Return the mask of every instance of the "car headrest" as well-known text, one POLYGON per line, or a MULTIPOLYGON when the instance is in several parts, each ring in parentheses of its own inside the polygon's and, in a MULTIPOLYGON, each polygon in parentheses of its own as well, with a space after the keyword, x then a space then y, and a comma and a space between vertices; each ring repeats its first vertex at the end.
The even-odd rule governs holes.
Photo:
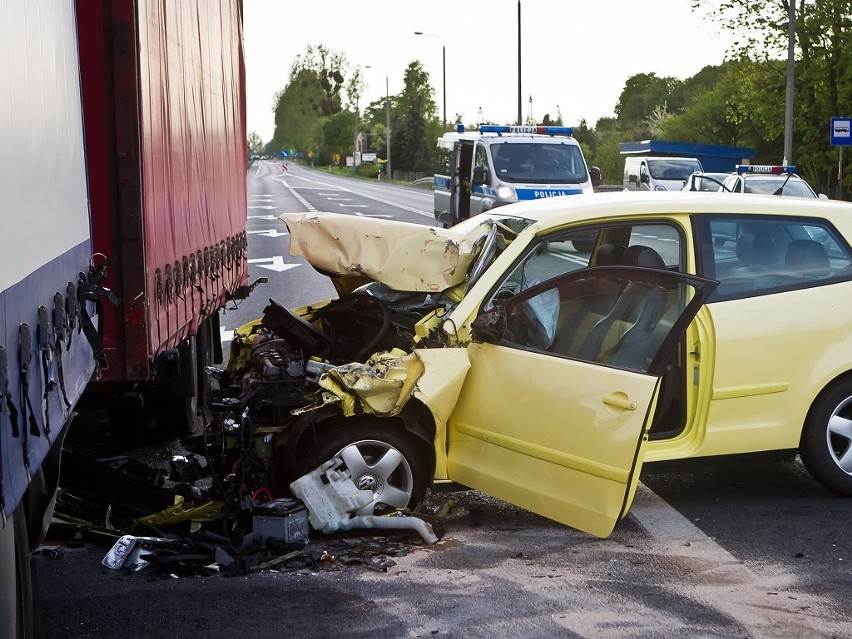
POLYGON ((741 263, 751 265, 762 265, 764 266, 774 264, 778 261, 778 254, 774 240, 770 234, 761 232, 755 232, 745 231, 737 238, 736 249, 736 254, 741 263))
POLYGON ((622 263, 627 266, 635 266, 658 269, 665 269, 666 265, 659 253, 650 247, 642 245, 635 245, 627 248, 622 259, 622 263))
POLYGON ((620 265, 625 251, 625 247, 614 243, 603 243, 597 250, 595 254, 595 260, 594 264, 597 266, 603 266, 620 265))
POLYGON ((785 264, 799 272, 812 276, 827 276, 830 272, 830 262, 824 247, 820 242, 813 240, 795 240, 788 245, 785 255, 785 264))

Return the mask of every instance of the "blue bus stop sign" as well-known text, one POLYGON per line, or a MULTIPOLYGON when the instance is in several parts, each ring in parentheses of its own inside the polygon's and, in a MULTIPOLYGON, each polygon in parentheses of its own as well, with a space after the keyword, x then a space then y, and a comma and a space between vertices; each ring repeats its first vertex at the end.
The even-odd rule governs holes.
POLYGON ((831 146, 848 146, 852 145, 852 133, 850 129, 852 126, 852 118, 848 117, 844 118, 838 117, 831 118, 830 139, 831 146))

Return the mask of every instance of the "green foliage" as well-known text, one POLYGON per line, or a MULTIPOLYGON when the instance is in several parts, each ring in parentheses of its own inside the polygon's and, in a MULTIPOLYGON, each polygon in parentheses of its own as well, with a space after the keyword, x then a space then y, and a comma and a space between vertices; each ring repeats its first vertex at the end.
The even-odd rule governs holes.
POLYGON ((421 172, 431 172, 433 165, 433 150, 441 131, 436 104, 433 97, 434 91, 429 82, 429 76, 419 61, 413 61, 407 67, 404 76, 404 89, 398 97, 398 108, 392 121, 392 154, 394 170, 421 172))
POLYGON ((381 171, 380 167, 373 163, 361 163, 356 169, 356 175, 367 178, 375 179, 381 171))
POLYGON ((264 143, 257 132, 250 132, 247 136, 247 147, 249 155, 262 155, 264 152, 264 143))
POLYGON ((618 120, 614 118, 602 118, 596 123, 595 132, 595 144, 590 146, 590 153, 586 155, 587 163, 601 168, 602 184, 610 185, 621 184, 624 164, 624 160, 619 151, 619 144, 626 139, 620 127, 618 120))
POLYGON ((649 138, 651 132, 648 126, 648 118, 652 116, 657 108, 665 106, 668 112, 678 112, 682 110, 683 91, 681 81, 670 77, 659 78, 655 73, 641 73, 628 78, 615 109, 620 125, 625 133, 632 139, 637 140, 649 138))
POLYGON ((308 47, 305 54, 296 58, 291 69, 288 84, 275 98, 275 130, 271 146, 281 149, 295 149, 304 152, 320 148, 322 141, 322 127, 320 120, 342 111, 342 92, 346 71, 346 60, 344 54, 331 51, 320 45, 316 47, 308 47))
POLYGON ((353 153, 356 121, 355 114, 349 111, 343 111, 324 119, 322 126, 322 142, 321 149, 325 157, 338 156, 344 157, 353 153))
MULTIPOLYGON (((848 114, 852 100, 852 0, 798 0, 795 4, 795 24, 796 50, 792 134, 792 160, 817 190, 832 194, 836 191, 837 151, 828 145, 828 124, 831 117, 848 114)), ((723 0, 716 15, 723 28, 731 30, 741 36, 733 56, 742 61, 742 77, 745 88, 729 97, 728 104, 734 106, 740 124, 748 122, 742 133, 744 137, 751 136, 758 151, 758 162, 781 162, 783 152, 784 116, 789 17, 789 0, 767 0, 757 3, 752 0, 723 0)), ((701 4, 699 0, 692 0, 693 8, 701 4)))

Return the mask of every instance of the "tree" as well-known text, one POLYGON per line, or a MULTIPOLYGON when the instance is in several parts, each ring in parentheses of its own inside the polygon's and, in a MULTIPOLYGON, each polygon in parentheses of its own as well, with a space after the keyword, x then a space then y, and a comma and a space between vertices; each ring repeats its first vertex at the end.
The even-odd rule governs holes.
MULTIPOLYGON (((844 112, 852 98, 852 0, 797 0, 795 15, 796 54, 793 128, 793 157, 811 182, 820 190, 830 192, 836 183, 836 154, 826 143, 829 118, 844 112)), ((786 60, 790 0, 768 0, 758 3, 748 0, 725 0, 720 6, 716 16, 724 28, 733 30, 743 37, 737 44, 739 56, 757 63, 786 60)), ((765 98, 777 102, 779 93, 765 98)), ((699 6, 701 0, 693 0, 693 7, 699 6)))
POLYGON ((354 145, 355 127, 355 113, 346 109, 326 119, 322 127, 323 139, 322 150, 329 157, 335 156, 342 157, 352 154, 354 145))
POLYGON ((724 63, 721 67, 714 86, 695 96, 690 107, 682 114, 674 117, 665 125, 663 136, 667 139, 734 146, 753 147, 756 151, 755 159, 758 163, 775 164, 783 152, 783 135, 784 103, 776 97, 784 93, 785 65, 780 61, 755 61, 743 59, 724 63))
POLYGON ((264 143, 257 132, 251 131, 247 137, 247 146, 249 155, 262 155, 264 152, 264 143))
POLYGON ((305 151, 319 147, 322 142, 322 124, 320 120, 342 111, 341 92, 344 86, 347 65, 345 55, 319 45, 315 47, 308 46, 305 54, 297 56, 291 68, 288 84, 276 95, 274 103, 275 121, 275 132, 273 136, 273 148, 305 151))
POLYGON ((433 150, 441 131, 441 123, 438 119, 438 112, 434 97, 434 89, 430 86, 429 75, 419 61, 412 61, 406 69, 404 76, 404 88, 398 98, 399 106, 392 122, 392 129, 394 133, 392 140, 392 154, 395 170, 419 172, 431 172, 433 167, 433 150))
POLYGON ((619 151, 619 145, 625 138, 619 122, 616 118, 600 118, 596 124, 594 131, 594 145, 589 145, 589 153, 586 157, 588 164, 601 168, 602 183, 612 185, 621 184, 624 165, 624 160, 619 151))
POLYGON ((676 78, 666 77, 660 78, 654 73, 642 73, 630 77, 626 82, 615 109, 620 125, 626 134, 633 139, 644 139, 650 137, 647 124, 647 120, 654 112, 656 108, 666 105, 669 112, 675 113, 680 111, 683 107, 680 101, 679 92, 682 82, 676 78))

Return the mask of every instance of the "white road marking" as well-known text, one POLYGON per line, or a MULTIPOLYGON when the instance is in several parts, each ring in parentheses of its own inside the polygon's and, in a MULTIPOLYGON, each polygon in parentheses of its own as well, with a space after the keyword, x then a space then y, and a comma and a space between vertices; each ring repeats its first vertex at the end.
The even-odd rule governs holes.
POLYGON ((246 209, 275 209, 279 207, 272 205, 250 205, 246 207, 248 208, 246 209))
POLYGON ((247 219, 252 219, 271 220, 278 219, 278 217, 274 215, 262 215, 258 216, 248 216, 247 219))
MULTIPOLYGON (((642 553, 675 559, 689 566, 694 578, 671 586, 687 598, 700 602, 736 621, 754 637, 840 637, 848 628, 844 621, 821 618, 811 612, 830 609, 827 601, 798 587, 799 577, 780 561, 776 565, 762 564, 754 569, 724 549, 685 517, 640 482, 630 514, 651 537, 642 553)), ((580 632, 581 636, 607 637, 612 635, 586 635, 580 632)))
POLYGON ((300 266, 300 264, 285 264, 282 256, 276 254, 276 256, 265 258, 258 258, 248 259, 248 264, 254 264, 259 267, 277 272, 281 272, 292 269, 300 266))
POLYGON ((273 176, 272 179, 278 181, 286 188, 287 188, 291 195, 295 198, 305 207, 307 211, 316 213, 317 209, 301 196, 294 188, 290 186, 286 179, 282 176, 273 176))
POLYGON ((648 488, 640 483, 637 488, 636 496, 629 513, 645 530, 648 534, 657 539, 671 540, 671 544, 678 547, 676 554, 702 558, 719 563, 737 562, 736 558, 713 541, 700 529, 648 488))
POLYGON ((274 238, 277 237, 289 235, 289 233, 280 231, 276 229, 267 229, 265 230, 254 230, 246 231, 247 234, 256 234, 274 238))
MULTIPOLYGON (((425 211, 390 201, 371 195, 363 195, 368 199, 426 217, 434 220, 434 213, 431 211, 425 211)), ((349 189, 332 185, 309 178, 300 178, 306 181, 312 182, 316 184, 323 185, 319 188, 331 189, 335 189, 339 192, 354 192, 349 189)), ((291 187, 286 182, 280 181, 289 189, 291 193, 313 212, 318 210, 310 205, 299 196, 295 191, 295 187, 291 187)), ((336 193, 320 193, 320 195, 333 195, 336 193)), ((301 186, 297 188, 303 189, 311 187, 301 186)), ((279 179, 275 177, 271 179, 279 179)))

